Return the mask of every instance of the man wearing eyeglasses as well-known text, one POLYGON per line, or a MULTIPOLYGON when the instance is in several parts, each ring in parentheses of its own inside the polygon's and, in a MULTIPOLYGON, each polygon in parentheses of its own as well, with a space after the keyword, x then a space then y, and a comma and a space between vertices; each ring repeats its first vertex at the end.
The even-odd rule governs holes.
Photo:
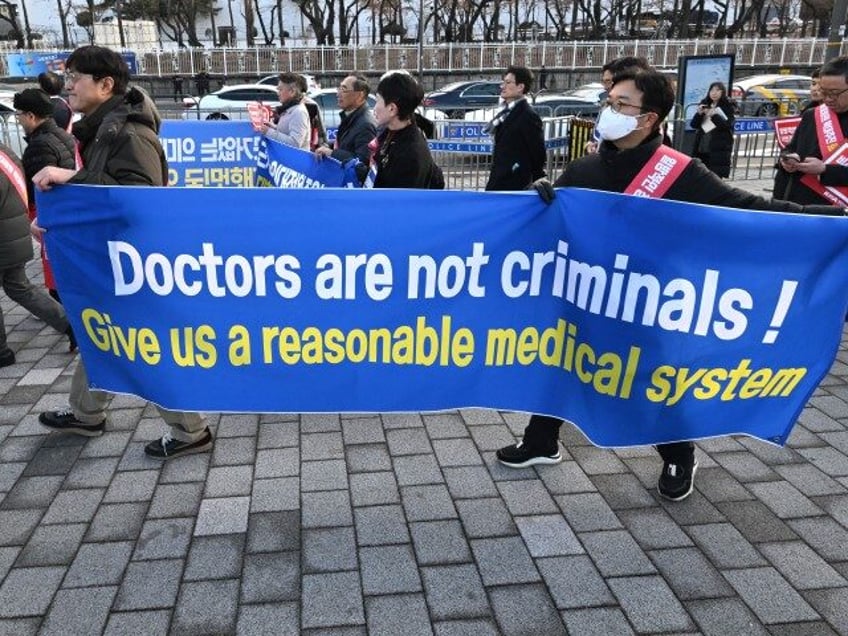
POLYGON ((362 167, 359 181, 364 181, 370 161, 370 153, 369 144, 377 135, 376 123, 367 103, 367 97, 371 89, 364 77, 351 75, 344 78, 337 89, 337 100, 340 110, 340 122, 334 144, 322 146, 315 150, 315 154, 318 158, 331 157, 343 163, 357 157, 362 167))
MULTIPOLYGON (((734 208, 843 215, 842 208, 827 206, 801 206, 784 201, 770 201, 728 185, 706 167, 700 160, 688 157, 663 144, 661 125, 673 107, 675 96, 670 80, 654 70, 626 72, 616 75, 597 124, 602 141, 597 153, 587 155, 570 163, 553 186, 584 188, 734 208)), ((514 468, 560 463, 562 459, 559 443, 559 430, 563 421, 549 416, 532 415, 521 442, 499 449, 496 454, 502 464, 514 468)), ((692 441, 658 444, 657 449, 664 463, 658 482, 658 491, 664 498, 674 501, 685 499, 692 492, 697 464, 692 441)), ((555 195, 550 183, 543 180, 534 184, 541 197, 549 203, 555 195)))
POLYGON ((525 189, 534 181, 544 176, 544 169, 546 158, 542 121, 526 99, 533 86, 533 72, 524 67, 510 66, 503 77, 500 95, 506 105, 487 126, 487 130, 494 138, 492 165, 488 181, 485 189, 491 191, 517 191, 525 189))
POLYGON ((792 138, 780 156, 773 194, 777 197, 803 204, 836 203, 845 206, 848 202, 848 169, 836 160, 848 154, 843 148, 848 134, 848 57, 838 57, 827 62, 819 71, 819 93, 822 103, 816 107, 806 110, 792 138))
MULTIPOLYGON (((108 48, 91 45, 78 48, 67 59, 65 77, 70 107, 84 117, 73 126, 73 134, 78 140, 84 166, 77 171, 48 165, 33 176, 33 184, 39 189, 48 190, 55 185, 69 183, 100 185, 162 186, 167 184, 168 172, 166 158, 158 137, 160 117, 149 97, 136 88, 128 87, 129 70, 122 56, 108 48)), ((51 430, 91 437, 101 436, 105 429, 107 393, 90 390, 83 359, 79 359, 73 376, 69 395, 70 409, 45 412, 39 416, 40 423, 51 430)), ((157 406, 158 411, 170 428, 164 436, 146 445, 145 452, 150 457, 162 459, 209 450, 212 446, 212 436, 201 414, 169 411, 157 406)))

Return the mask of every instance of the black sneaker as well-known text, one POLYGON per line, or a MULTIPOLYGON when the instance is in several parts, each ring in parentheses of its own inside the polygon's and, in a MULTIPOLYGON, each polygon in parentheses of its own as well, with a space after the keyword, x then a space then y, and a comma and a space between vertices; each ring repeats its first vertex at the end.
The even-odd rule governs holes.
POLYGON ((206 428, 202 437, 194 442, 185 442, 172 438, 170 433, 166 433, 162 438, 149 443, 145 447, 144 451, 146 455, 158 459, 166 459, 194 453, 199 453, 209 450, 213 444, 213 440, 210 430, 206 428))
POLYGON ((69 347, 68 349, 69 353, 73 353, 77 350, 78 346, 76 338, 74 333, 70 325, 69 325, 65 333, 69 339, 69 347))
POLYGON ((539 453, 531 450, 524 446, 522 442, 499 449, 496 453, 497 459, 504 465, 513 468, 523 468, 535 465, 551 465, 560 463, 563 459, 558 444, 556 451, 552 454, 539 453))
POLYGON ((660 495, 669 500, 674 501, 681 501, 687 497, 692 493, 694 486, 694 477, 698 467, 697 459, 688 467, 669 463, 665 463, 659 479, 657 487, 660 495))
POLYGON ((14 352, 8 348, 0 352, 0 368, 13 365, 16 360, 14 352))
POLYGON ((105 419, 97 424, 87 424, 82 422, 76 418, 71 410, 43 412, 39 416, 39 422, 44 426, 53 430, 60 432, 72 433, 89 437, 96 437, 102 435, 105 429, 105 419))

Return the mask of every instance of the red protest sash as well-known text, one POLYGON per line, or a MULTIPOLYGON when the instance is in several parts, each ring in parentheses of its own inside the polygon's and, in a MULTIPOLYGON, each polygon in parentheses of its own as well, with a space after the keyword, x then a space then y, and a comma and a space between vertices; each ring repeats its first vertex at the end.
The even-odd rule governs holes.
POLYGON ((651 198, 662 198, 691 161, 690 157, 665 145, 660 145, 642 169, 624 191, 625 194, 651 198))
POLYGON ((5 153, 0 150, 0 169, 14 186, 24 204, 28 209, 29 205, 25 176, 23 170, 5 153))
POLYGON ((792 117, 776 119, 773 121, 776 142, 779 148, 783 150, 792 138, 802 118, 799 116, 797 117, 792 117))
MULTIPOLYGON (((836 113, 823 103, 814 110, 817 137, 820 153, 825 164, 846 165, 846 139, 842 132, 836 113)), ((804 174, 799 181, 821 197, 837 205, 848 206, 848 186, 825 186, 821 184, 818 175, 804 174)))

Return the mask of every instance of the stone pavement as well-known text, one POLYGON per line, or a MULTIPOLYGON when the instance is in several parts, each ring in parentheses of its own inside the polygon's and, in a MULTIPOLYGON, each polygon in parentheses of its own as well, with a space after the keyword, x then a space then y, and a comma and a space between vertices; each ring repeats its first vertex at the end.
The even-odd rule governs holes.
MULTIPOLYGON (((527 423, 524 415, 484 410, 383 415, 210 415, 217 439, 214 452, 162 463, 144 458, 142 445, 163 432, 154 410, 136 398, 115 397, 104 437, 85 439, 49 434, 37 424, 38 412, 65 406, 75 358, 66 353, 66 340, 0 295, 17 364, 0 370, 0 634, 371 634, 375 635, 600 634, 848 634, 848 331, 844 332, 837 361, 799 420, 786 449, 741 436, 699 442, 697 490, 677 505, 659 500, 654 487, 661 463, 650 447, 612 451, 594 448, 574 427, 564 426, 565 462, 556 466, 511 471, 494 462, 494 449, 513 441, 527 423)), ((759 194, 767 182, 743 184, 759 194)), ((36 278, 40 264, 32 263, 28 271, 36 278)))

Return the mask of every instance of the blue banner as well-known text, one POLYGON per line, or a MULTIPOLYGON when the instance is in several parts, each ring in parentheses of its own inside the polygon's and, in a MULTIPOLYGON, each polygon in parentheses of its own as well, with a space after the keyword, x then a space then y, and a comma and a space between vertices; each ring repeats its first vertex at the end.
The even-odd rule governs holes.
POLYGON ((750 119, 740 118, 734 120, 734 133, 740 134, 771 133, 774 129, 773 120, 760 118, 758 119, 750 119))
POLYGON ((159 135, 169 166, 169 185, 192 187, 249 187, 254 185, 257 161, 259 157, 261 135, 255 132, 248 121, 193 121, 163 120, 159 135))
POLYGON ((344 164, 330 157, 319 159, 311 152, 283 144, 275 140, 262 137, 260 144, 260 149, 257 167, 257 185, 281 188, 332 188, 341 187, 352 188, 361 186, 355 170, 358 160, 354 159, 344 164))
POLYGON ((741 211, 569 189, 547 207, 534 193, 324 189, 201 189, 64 186, 38 196, 38 207, 57 281, 94 387, 138 395, 171 409, 234 412, 380 412, 485 407, 558 415, 575 423, 599 446, 626 446, 743 433, 781 444, 836 354, 848 301, 848 219, 741 211))
MULTIPOLYGON (((22 53, 7 53, 6 57, 9 77, 21 77, 36 78, 40 73, 50 71, 62 74, 65 69, 65 62, 73 51, 41 52, 32 52, 22 53)), ((137 58, 134 52, 125 51, 120 53, 127 64, 131 75, 137 74, 137 58)))

